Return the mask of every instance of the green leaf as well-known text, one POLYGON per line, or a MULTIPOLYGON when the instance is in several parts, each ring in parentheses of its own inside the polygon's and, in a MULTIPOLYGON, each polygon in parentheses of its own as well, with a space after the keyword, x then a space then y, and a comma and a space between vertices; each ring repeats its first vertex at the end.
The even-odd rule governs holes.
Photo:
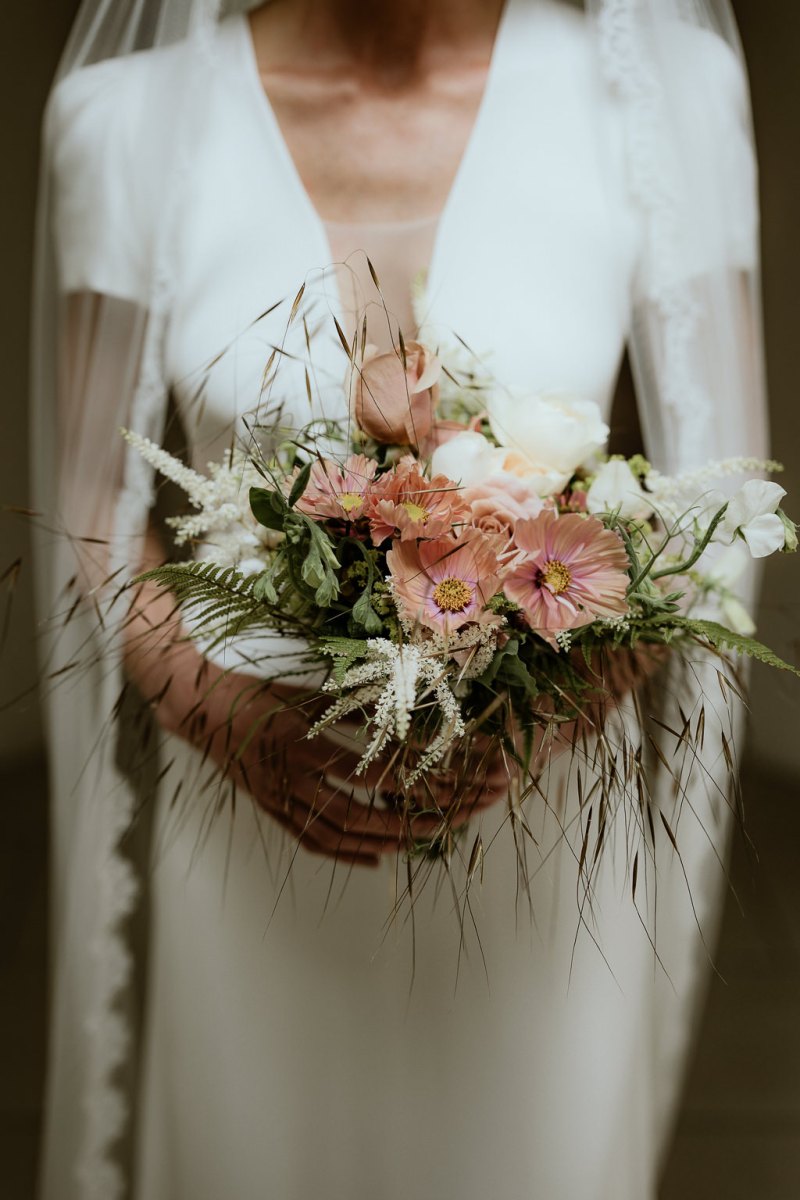
POLYGON ((287 503, 290 508, 294 506, 305 490, 309 479, 312 465, 309 461, 300 471, 292 486, 289 494, 287 503))
POLYGON ((339 595, 339 585, 335 575, 328 571, 322 581, 317 587, 315 591, 315 600, 318 605, 323 608, 330 607, 339 595))
POLYGON ((800 676, 800 670, 783 660, 768 647, 754 639, 737 634, 718 622, 681 617, 674 617, 673 624, 710 643, 714 648, 731 650, 753 658, 777 669, 785 670, 800 676))
POLYGON ((497 654, 481 676, 479 681, 486 687, 498 681, 504 681, 512 687, 521 687, 528 696, 535 697, 539 692, 539 687, 528 669, 519 657, 519 641, 512 638, 497 654))
POLYGON ((497 651, 495 655, 479 678, 479 682, 485 686, 490 686, 494 683, 501 666, 506 658, 510 656, 518 656, 519 644, 518 640, 511 637, 504 647, 497 651))
POLYGON ((352 615, 355 622, 363 627, 368 634, 379 634, 383 628, 383 623, 371 604, 370 592, 365 590, 353 606, 352 615))
POLYGON ((282 495, 277 491, 254 487, 251 487, 249 493, 250 506, 256 520, 264 527, 283 532, 286 509, 286 503, 282 495))
POLYGON ((317 588, 326 577, 326 568, 322 561, 317 545, 312 541, 301 565, 301 577, 310 587, 317 588))
POLYGON ((517 657, 509 656, 501 665, 499 677, 505 679, 510 685, 521 687, 528 696, 535 697, 539 692, 538 685, 522 661, 517 657))
POLYGON ((310 518, 306 518, 312 539, 316 547, 322 561, 332 569, 338 569, 340 564, 331 541, 321 526, 310 518))
POLYGON ((274 582, 274 578, 279 564, 275 563, 262 573, 256 580, 253 586, 253 595, 258 600, 265 600, 273 604, 277 603, 278 597, 274 582))
POLYGON ((321 640, 318 648, 320 652, 329 655, 335 659, 332 672, 334 679, 341 683, 347 671, 358 661, 366 656, 368 652, 367 640, 338 637, 328 637, 321 640))

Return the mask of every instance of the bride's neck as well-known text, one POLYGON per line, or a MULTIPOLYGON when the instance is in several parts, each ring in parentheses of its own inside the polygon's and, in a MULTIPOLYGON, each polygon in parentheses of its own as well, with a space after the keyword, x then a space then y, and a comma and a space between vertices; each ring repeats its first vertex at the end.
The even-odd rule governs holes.
POLYGON ((250 18, 260 60, 269 63, 270 69, 323 72, 357 71, 361 77, 381 87, 405 86, 453 59, 463 61, 465 57, 488 58, 504 0, 319 0, 271 0, 252 12, 250 18))

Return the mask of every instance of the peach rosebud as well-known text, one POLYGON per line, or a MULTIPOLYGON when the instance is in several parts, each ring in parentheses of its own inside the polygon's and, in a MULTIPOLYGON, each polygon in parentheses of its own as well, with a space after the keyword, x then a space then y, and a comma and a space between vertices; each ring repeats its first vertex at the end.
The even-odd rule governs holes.
POLYGON ((501 525, 513 530, 517 520, 530 519, 538 515, 546 505, 541 497, 523 481, 513 477, 497 476, 493 479, 489 479, 463 489, 462 496, 471 506, 473 517, 472 523, 479 526, 488 521, 493 529, 501 525))
POLYGON ((441 370, 441 362, 426 348, 415 341, 405 344, 405 365, 400 350, 379 354, 374 346, 366 346, 359 371, 354 371, 351 398, 353 414, 358 425, 365 433, 381 443, 417 446, 426 439, 432 429, 439 391, 438 381, 441 370))
POLYGON ((513 544, 513 531, 518 520, 530 519, 539 515, 546 503, 522 480, 510 475, 501 475, 464 488, 461 496, 470 506, 472 514, 470 524, 479 529, 487 536, 497 539, 497 552, 499 561, 505 563, 518 556, 513 544))

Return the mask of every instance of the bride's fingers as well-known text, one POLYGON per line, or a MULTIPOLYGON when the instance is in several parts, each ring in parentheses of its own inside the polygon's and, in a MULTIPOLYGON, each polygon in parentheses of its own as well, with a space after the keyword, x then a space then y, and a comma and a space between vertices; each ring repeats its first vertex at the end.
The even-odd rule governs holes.
POLYGON ((304 805, 298 805, 296 809, 288 813, 277 807, 269 810, 272 817, 285 828, 310 852, 345 863, 355 863, 376 867, 380 861, 380 854, 371 846, 366 845, 363 837, 343 834, 323 824, 314 823, 304 805))
MULTIPOLYGON (((410 815, 382 807, 378 803, 370 804, 359 801, 349 792, 340 787, 332 790, 325 789, 315 801, 315 805, 329 821, 340 823, 343 828, 396 846, 408 836, 410 815)), ((435 815, 418 817, 414 814, 413 819, 415 831, 433 829, 437 819, 435 815)))

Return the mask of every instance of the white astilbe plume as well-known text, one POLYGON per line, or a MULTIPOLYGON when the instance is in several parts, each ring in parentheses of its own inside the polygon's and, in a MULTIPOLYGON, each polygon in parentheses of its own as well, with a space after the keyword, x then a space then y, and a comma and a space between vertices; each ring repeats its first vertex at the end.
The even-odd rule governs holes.
POLYGON ((310 729, 308 736, 312 738, 336 721, 357 709, 372 709, 367 718, 367 729, 372 731, 372 737, 357 767, 359 773, 363 772, 390 740, 404 741, 408 734, 414 710, 424 701, 434 700, 442 715, 439 730, 406 781, 409 786, 439 761, 452 744, 465 733, 465 724, 453 686, 463 679, 474 677, 483 671, 494 654, 499 628, 497 624, 469 625, 446 641, 440 636, 424 636, 418 632, 415 639, 397 644, 386 638, 368 639, 366 658, 345 671, 340 678, 331 677, 326 683, 323 690, 339 693, 339 697, 321 720, 310 729))
POLYGON ((684 510, 699 500, 709 489, 711 484, 723 478, 744 474, 775 473, 783 470, 782 465, 776 461, 747 457, 731 457, 725 459, 710 461, 702 467, 693 469, 674 476, 665 475, 652 468, 646 475, 645 484, 659 506, 681 504, 684 510))
POLYGON ((249 493, 250 486, 263 486, 263 481, 246 452, 237 448, 227 451, 221 463, 208 463, 208 476, 197 472, 147 438, 123 429, 123 436, 158 472, 181 488, 197 513, 166 518, 172 528, 176 546, 203 541, 205 550, 222 566, 232 565, 254 572, 267 566, 270 553, 283 535, 259 525, 250 510, 249 493))

